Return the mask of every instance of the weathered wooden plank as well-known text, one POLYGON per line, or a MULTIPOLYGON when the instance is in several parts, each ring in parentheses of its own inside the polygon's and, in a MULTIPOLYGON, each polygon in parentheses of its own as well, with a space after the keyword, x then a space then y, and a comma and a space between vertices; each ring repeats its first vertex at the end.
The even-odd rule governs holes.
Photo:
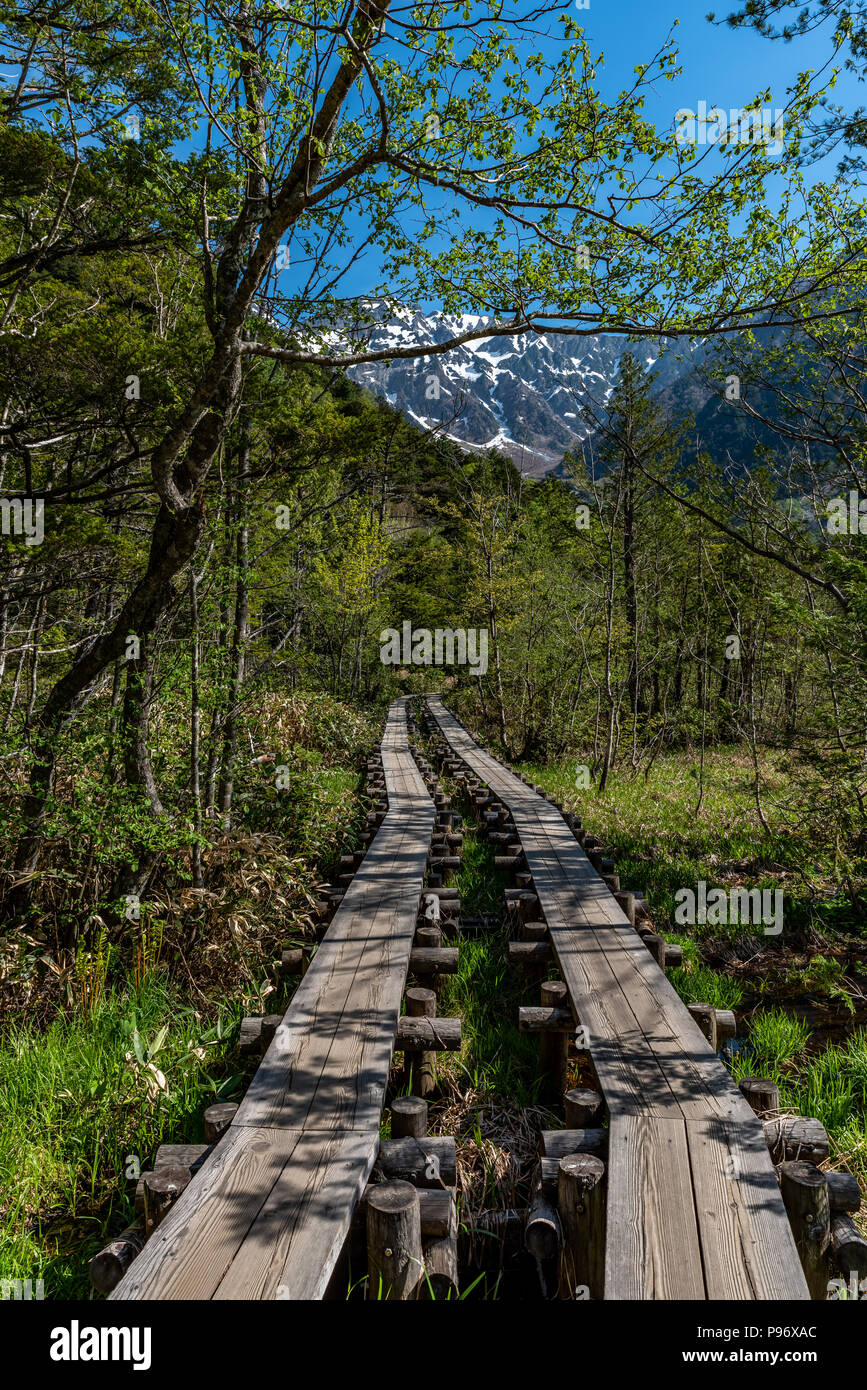
POLYGON ((288 1161, 284 1165, 243 1242, 213 1297, 218 1300, 251 1299, 313 1300, 322 1298, 350 1226, 352 1217, 371 1172, 378 1147, 378 1134, 354 1132, 344 1133, 302 1131, 288 1161))
POLYGON ((706 1297, 700 1245, 690 1177, 690 1166, 685 1123, 681 1117, 612 1115, 610 1124, 605 1285, 604 1298, 615 1300, 701 1300, 706 1297))
POLYGON ((288 1162, 300 1136, 298 1131, 230 1128, 110 1297, 116 1300, 155 1299, 210 1299, 234 1259, 283 1166, 288 1162))
POLYGON ((810 1299, 809 1291, 801 1267, 791 1228, 781 1201, 776 1175, 759 1125, 730 1120, 706 1119, 687 1122, 686 1128, 708 1299, 810 1299))

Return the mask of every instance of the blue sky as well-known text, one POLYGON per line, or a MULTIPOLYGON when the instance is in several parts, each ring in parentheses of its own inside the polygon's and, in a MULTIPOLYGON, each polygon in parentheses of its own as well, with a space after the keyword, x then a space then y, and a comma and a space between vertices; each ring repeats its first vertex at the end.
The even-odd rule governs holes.
MULTIPOLYGON (((604 54, 604 66, 597 71, 602 96, 611 99, 633 83, 636 64, 649 61, 663 45, 672 29, 682 74, 674 81, 659 80, 654 92, 648 92, 644 115, 661 129, 671 129, 678 107, 696 109, 700 101, 729 110, 747 107, 758 92, 770 87, 773 97, 771 108, 786 106, 786 91, 801 70, 825 68, 831 56, 831 29, 788 43, 766 39, 749 29, 731 30, 727 25, 707 23, 708 0, 657 0, 590 0, 590 8, 571 11, 583 29, 593 55, 604 54)), ((341 283, 342 295, 371 293, 380 277, 375 255, 365 256, 341 283)), ((863 86, 850 74, 841 73, 833 98, 850 109, 866 98, 863 86)), ((811 168, 807 179, 833 178, 837 160, 836 154, 811 168)), ((534 43, 533 48, 548 49, 553 60, 562 49, 562 42, 534 43)), ((734 6, 730 0, 724 0, 716 15, 725 16, 734 6)), ((518 13, 530 6, 519 3, 507 6, 508 11, 518 13)), ((559 34, 560 24, 552 17, 549 31, 559 34)), ((421 304, 427 310, 438 306, 421 304)))

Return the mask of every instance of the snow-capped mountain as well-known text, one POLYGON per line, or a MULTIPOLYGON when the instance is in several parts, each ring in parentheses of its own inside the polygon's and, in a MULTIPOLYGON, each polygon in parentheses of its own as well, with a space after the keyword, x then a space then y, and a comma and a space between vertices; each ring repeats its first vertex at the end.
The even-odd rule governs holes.
MULTIPOLYGON (((524 334, 513 337, 481 337, 445 354, 361 364, 349 370, 353 379, 427 429, 437 429, 467 449, 495 448, 509 455, 524 472, 538 477, 558 468, 566 451, 576 446, 589 432, 579 413, 589 398, 601 405, 613 388, 621 355, 628 348, 658 374, 653 389, 661 395, 689 371, 689 348, 667 348, 651 342, 630 343, 625 335, 607 334, 586 337, 524 334)), ((486 316, 430 314, 404 306, 387 306, 381 302, 368 307, 373 323, 368 335, 371 349, 440 343, 493 320, 486 316)))

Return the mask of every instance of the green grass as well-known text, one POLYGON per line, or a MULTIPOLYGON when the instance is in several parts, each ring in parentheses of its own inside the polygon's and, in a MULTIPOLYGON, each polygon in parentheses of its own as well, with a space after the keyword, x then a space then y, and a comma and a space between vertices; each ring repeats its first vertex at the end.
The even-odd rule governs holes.
POLYGON ((461 869, 454 876, 453 885, 457 888, 464 918, 485 914, 499 918, 499 929, 461 938, 457 974, 447 977, 440 1008, 443 1015, 462 1017, 462 1046, 458 1061, 467 1083, 517 1106, 533 1104, 537 1098, 539 1084, 537 1076, 538 1040, 517 1030, 518 1009, 522 999, 520 978, 508 962, 508 937, 504 909, 505 876, 493 867, 494 847, 478 838, 474 824, 465 821, 461 869))
POLYGON ((805 1050, 811 1031, 803 1021, 779 1008, 769 1008, 758 1013, 752 1021, 749 1038, 754 1060, 763 1068, 788 1062, 805 1050))
POLYGON ((225 1061, 241 1010, 224 1010, 210 1020, 202 1018, 184 1000, 179 990, 156 978, 139 991, 111 988, 90 1016, 80 1011, 60 1015, 43 1034, 17 1024, 7 1029, 0 1042, 0 1191, 4 1211, 0 1231, 0 1278, 44 1279, 46 1298, 85 1298, 91 1296, 87 1275, 87 1261, 132 1218, 132 1186, 125 1175, 148 1166, 159 1143, 201 1140, 201 1112, 216 1099, 233 1098, 241 1081, 225 1061))
MULTIPOLYGON (((762 808, 770 833, 766 833, 756 808, 751 759, 743 749, 725 746, 706 751, 703 792, 700 797, 699 756, 690 750, 661 753, 647 775, 634 776, 629 765, 616 767, 603 793, 594 785, 584 788, 576 777, 577 759, 543 765, 524 763, 519 768, 580 816, 584 825, 614 847, 623 885, 645 889, 661 924, 673 920, 676 889, 693 886, 702 878, 709 887, 730 887, 748 880, 750 887, 782 887, 785 895, 786 930, 799 926, 845 930, 867 936, 867 917, 840 888, 844 876, 863 886, 867 869, 864 858, 844 860, 822 844, 808 820, 794 817, 789 807, 798 789, 781 753, 773 750, 761 754, 762 808)), ((698 926, 697 934, 739 933, 741 927, 698 926)))
POLYGON ((722 1010, 730 1010, 736 1008, 743 998, 743 989, 737 981, 706 967, 693 965, 667 970, 669 980, 686 1004, 703 1003, 722 1010))

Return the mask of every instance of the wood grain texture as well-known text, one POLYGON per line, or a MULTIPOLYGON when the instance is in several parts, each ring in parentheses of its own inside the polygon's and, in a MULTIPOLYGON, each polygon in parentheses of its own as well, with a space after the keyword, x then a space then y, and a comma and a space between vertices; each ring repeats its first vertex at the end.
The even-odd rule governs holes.
POLYGON ((686 1132, 709 1299, 739 1300, 769 1298, 800 1300, 810 1298, 792 1232, 784 1209, 775 1172, 760 1125, 729 1120, 709 1119, 687 1122, 686 1132))
POLYGON ((681 1117, 612 1115, 610 1129, 607 1225, 604 1298, 615 1300, 702 1300, 706 1297, 699 1235, 692 1191, 685 1124, 681 1117))

